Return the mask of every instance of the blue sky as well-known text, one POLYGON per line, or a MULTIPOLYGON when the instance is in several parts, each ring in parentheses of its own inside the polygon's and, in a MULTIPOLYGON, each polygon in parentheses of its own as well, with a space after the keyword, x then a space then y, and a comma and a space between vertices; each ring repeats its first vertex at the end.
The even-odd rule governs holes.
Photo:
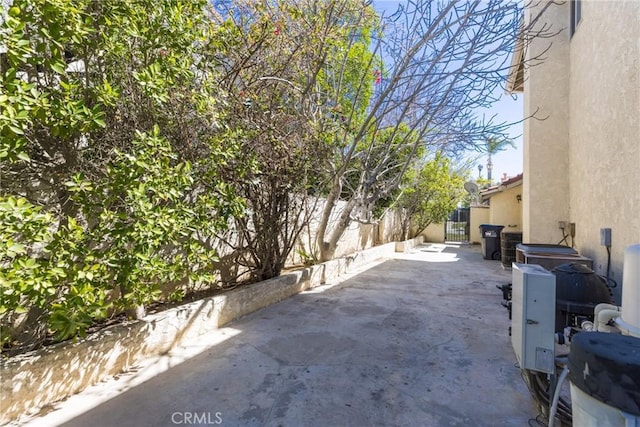
MULTIPOLYGON (((523 144, 522 139, 523 127, 522 122, 511 126, 509 133, 510 137, 513 138, 516 148, 509 147, 504 151, 492 157, 493 167, 492 177, 494 182, 499 180, 504 173, 511 177, 523 172, 523 144)), ((477 112, 480 117, 484 115, 489 118, 495 115, 494 123, 513 123, 521 121, 523 117, 523 109, 522 94, 518 95, 515 100, 510 94, 505 94, 501 91, 503 93, 500 99, 489 109, 477 112)), ((392 0, 374 0, 373 4, 377 11, 388 15, 394 12, 402 1, 392 0)), ((476 159, 471 171, 471 178, 478 178, 478 173, 477 164, 482 162, 483 166, 482 175, 485 179, 487 175, 486 164, 486 155, 475 152, 469 152, 467 158, 472 159, 476 159)))
MULTIPOLYGON (((523 172, 523 143, 522 139, 523 127, 523 123, 512 125, 509 131, 510 137, 515 139, 516 149, 509 147, 504 151, 492 157, 493 168, 492 177, 494 181, 499 180, 503 173, 507 173, 509 178, 523 172)), ((520 93, 515 101, 511 95, 504 94, 499 101, 494 104, 490 109, 486 110, 485 114, 489 117, 496 114, 495 123, 503 122, 512 123, 522 120, 523 116, 523 107, 522 96, 520 93)), ((483 163, 483 169, 482 174, 486 179, 486 154, 478 160, 483 163)), ((477 166, 472 172, 472 177, 475 178, 478 176, 477 166)), ((472 156, 478 154, 472 152, 472 156)))

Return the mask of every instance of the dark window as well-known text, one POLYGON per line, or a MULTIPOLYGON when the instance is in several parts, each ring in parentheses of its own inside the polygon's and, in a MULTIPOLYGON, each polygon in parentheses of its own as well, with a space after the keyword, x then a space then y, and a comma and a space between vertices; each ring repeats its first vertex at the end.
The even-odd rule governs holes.
POLYGON ((570 3, 571 8, 570 15, 570 27, 571 37, 575 32, 577 27, 581 19, 581 8, 582 0, 571 0, 570 3))

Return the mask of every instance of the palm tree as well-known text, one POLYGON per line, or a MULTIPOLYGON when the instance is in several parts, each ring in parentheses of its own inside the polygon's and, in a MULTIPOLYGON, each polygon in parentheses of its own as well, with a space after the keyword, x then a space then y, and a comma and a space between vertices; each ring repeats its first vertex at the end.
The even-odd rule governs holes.
POLYGON ((491 184, 492 178, 492 170, 493 166, 492 161, 492 156, 502 151, 506 150, 508 145, 515 149, 515 144, 512 139, 505 138, 489 137, 485 137, 484 152, 485 150, 488 156, 487 165, 487 179, 491 184))

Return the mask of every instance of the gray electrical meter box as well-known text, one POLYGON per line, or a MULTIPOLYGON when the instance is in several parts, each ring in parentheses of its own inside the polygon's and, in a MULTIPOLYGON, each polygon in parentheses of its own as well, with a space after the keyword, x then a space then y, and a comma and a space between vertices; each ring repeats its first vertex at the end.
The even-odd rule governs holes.
POLYGON ((556 301, 556 286, 555 275, 538 264, 526 264, 514 263, 512 271, 512 319, 511 340, 520 368, 553 374, 555 365, 554 356, 555 311, 556 301))

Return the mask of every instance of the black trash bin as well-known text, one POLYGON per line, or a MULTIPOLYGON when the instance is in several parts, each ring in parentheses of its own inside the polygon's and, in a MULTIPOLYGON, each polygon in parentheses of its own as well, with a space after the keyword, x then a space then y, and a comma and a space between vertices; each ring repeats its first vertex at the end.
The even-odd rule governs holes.
POLYGON ((483 258, 489 260, 500 260, 501 256, 501 250, 500 235, 504 226, 500 225, 482 224, 479 226, 481 233, 481 245, 483 258))

